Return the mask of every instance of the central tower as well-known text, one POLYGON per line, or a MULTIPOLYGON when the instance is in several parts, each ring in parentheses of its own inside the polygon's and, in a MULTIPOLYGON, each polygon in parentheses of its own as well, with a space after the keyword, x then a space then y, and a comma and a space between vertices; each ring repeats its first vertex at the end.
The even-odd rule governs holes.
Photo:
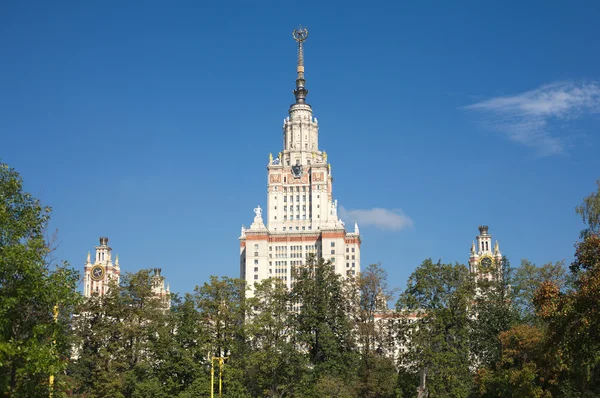
POLYGON ((331 165, 328 161, 327 153, 319 148, 318 142, 319 124, 306 100, 307 94, 304 63, 304 44, 308 36, 308 30, 300 27, 292 32, 297 45, 298 56, 296 73, 295 102, 289 108, 289 116, 283 120, 283 148, 275 158, 270 153, 267 167, 268 175, 267 224, 263 221, 260 205, 255 210, 255 218, 250 228, 241 227, 240 246, 241 277, 251 286, 254 282, 270 277, 282 279, 291 287, 292 267, 304 264, 307 255, 314 254, 332 262, 336 271, 343 275, 353 275, 360 271, 360 238, 357 224, 349 234, 337 213, 337 200, 333 200, 331 165))

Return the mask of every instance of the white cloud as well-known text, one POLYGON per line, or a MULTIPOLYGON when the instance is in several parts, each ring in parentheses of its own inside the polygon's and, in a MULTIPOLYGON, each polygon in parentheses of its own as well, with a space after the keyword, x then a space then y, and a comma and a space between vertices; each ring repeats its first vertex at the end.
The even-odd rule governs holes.
POLYGON ((587 114, 600 112, 600 84, 596 82, 559 82, 545 85, 537 89, 512 96, 496 97, 467 106, 464 109, 482 112, 486 116, 485 123, 489 126, 505 133, 512 140, 521 144, 537 149, 540 155, 549 155, 558 154, 564 151, 565 138, 557 136, 556 130, 560 130, 556 125, 557 121, 565 122, 587 114))
POLYGON ((381 229, 388 230, 401 230, 413 226, 413 222, 411 218, 406 215, 400 210, 391 210, 383 208, 359 209, 345 209, 344 207, 340 207, 340 218, 346 221, 356 222, 361 226, 374 226, 381 229))

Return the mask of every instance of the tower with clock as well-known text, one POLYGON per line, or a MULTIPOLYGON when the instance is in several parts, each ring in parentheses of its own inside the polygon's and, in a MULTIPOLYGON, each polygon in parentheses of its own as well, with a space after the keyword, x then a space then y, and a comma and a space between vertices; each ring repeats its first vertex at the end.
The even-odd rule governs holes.
POLYGON ((284 119, 282 129, 283 147, 276 157, 270 154, 267 166, 267 191, 266 224, 263 220, 260 206, 255 209, 256 216, 250 228, 243 227, 240 239, 240 275, 251 286, 256 282, 271 277, 281 279, 290 287, 293 267, 304 264, 309 253, 331 261, 336 272, 344 276, 357 274, 360 270, 360 236, 357 224, 350 232, 337 214, 337 200, 333 200, 331 165, 328 161, 327 153, 319 148, 319 123, 313 115, 312 107, 306 101, 307 94, 304 63, 304 43, 308 35, 308 30, 301 28, 293 31, 293 38, 297 41, 298 51, 296 74, 295 102, 289 107, 289 116, 284 119))
POLYGON ((502 255, 499 249, 499 244, 497 240, 492 249, 492 237, 489 233, 488 226, 480 226, 479 229, 480 234, 476 237, 476 241, 472 243, 469 260, 470 271, 475 274, 477 279, 491 280, 497 274, 496 272, 501 265, 502 259, 502 255))
POLYGON ((95 247, 95 258, 93 263, 89 252, 88 251, 87 260, 84 267, 84 297, 90 297, 93 295, 105 295, 108 291, 109 280, 115 280, 118 284, 120 277, 120 268, 117 254, 114 264, 112 260, 112 248, 108 246, 108 237, 99 237, 99 245, 95 247))

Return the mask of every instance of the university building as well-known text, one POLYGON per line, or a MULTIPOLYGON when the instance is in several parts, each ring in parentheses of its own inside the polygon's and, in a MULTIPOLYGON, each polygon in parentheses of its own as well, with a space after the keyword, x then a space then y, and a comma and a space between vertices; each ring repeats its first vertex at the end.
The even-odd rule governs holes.
MULTIPOLYGON (((110 284, 113 280, 117 285, 120 281, 120 275, 121 271, 119 263, 119 258, 117 254, 114 263, 112 259, 112 249, 108 244, 108 237, 99 237, 99 245, 95 247, 95 254, 93 263, 90 252, 88 252, 87 259, 84 268, 83 285, 84 297, 88 298, 94 295, 98 296, 102 296, 108 293, 110 284)), ((154 296, 161 299, 170 307, 170 289, 168 285, 165 286, 166 281, 164 276, 161 276, 161 268, 154 268, 151 278, 151 286, 154 296)))
POLYGON ((337 213, 338 202, 334 199, 332 185, 332 172, 327 153, 319 147, 319 122, 313 115, 312 107, 306 102, 308 91, 305 85, 304 50, 303 46, 308 34, 307 29, 299 29, 292 32, 298 48, 296 87, 294 91, 295 101, 289 108, 289 116, 284 119, 282 129, 283 148, 275 157, 270 153, 267 168, 267 188, 266 223, 263 217, 263 209, 259 206, 254 209, 255 217, 249 228, 242 226, 240 241, 240 274, 249 286, 266 278, 275 277, 285 282, 289 288, 292 282, 292 267, 304 264, 308 255, 312 254, 331 261, 337 273, 344 276, 357 274, 360 270, 360 234, 357 224, 349 231, 337 213))

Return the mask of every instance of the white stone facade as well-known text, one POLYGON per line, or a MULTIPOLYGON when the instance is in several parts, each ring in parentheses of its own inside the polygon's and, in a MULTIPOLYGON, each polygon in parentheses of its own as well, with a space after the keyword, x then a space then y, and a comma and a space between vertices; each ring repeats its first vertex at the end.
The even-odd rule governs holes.
POLYGON ((103 295, 107 293, 109 288, 109 281, 114 280, 119 284, 120 276, 120 266, 117 254, 114 264, 112 260, 112 248, 108 246, 108 237, 99 237, 99 246, 95 246, 95 259, 92 264, 91 257, 88 251, 87 260, 84 266, 84 297, 89 297, 92 295, 103 295))
POLYGON ((483 271, 483 269, 490 269, 490 267, 501 267, 502 255, 499 249, 499 244, 497 240, 493 248, 492 247, 492 237, 488 231, 488 226, 480 226, 479 228, 480 234, 476 237, 476 241, 473 241, 470 252, 469 263, 470 272, 476 275, 476 278, 490 280, 493 278, 493 273, 483 271))
MULTIPOLYGON (((118 254, 113 264, 112 257, 112 248, 108 246, 108 237, 99 237, 99 246, 95 246, 95 261, 92 263, 89 251, 84 268, 84 297, 98 296, 102 296, 108 293, 109 289, 110 281, 114 280, 117 285, 120 281, 120 268, 118 254)), ((151 278, 151 288, 154 296, 164 301, 166 307, 170 309, 170 288, 168 284, 166 285, 165 277, 161 275, 161 268, 154 268, 151 278)))

